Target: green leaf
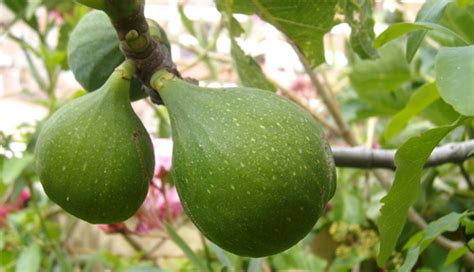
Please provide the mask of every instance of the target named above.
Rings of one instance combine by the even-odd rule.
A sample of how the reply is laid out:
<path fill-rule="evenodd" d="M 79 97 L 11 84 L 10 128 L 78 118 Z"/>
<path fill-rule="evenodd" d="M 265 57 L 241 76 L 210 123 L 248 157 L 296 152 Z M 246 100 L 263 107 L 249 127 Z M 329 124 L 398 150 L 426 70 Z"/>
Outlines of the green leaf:
<path fill-rule="evenodd" d="M 411 118 L 415 116 L 421 112 L 427 107 L 439 98 L 439 94 L 435 83 L 431 82 L 426 84 L 422 86 L 413 93 L 405 107 L 393 117 L 387 125 L 384 134 L 385 139 L 391 138 L 403 130 Z"/>
<path fill-rule="evenodd" d="M 444 232 L 452 232 L 458 229 L 460 224 L 461 218 L 466 214 L 460 213 L 455 213 L 453 212 L 438 219 L 428 224 L 428 226 L 423 230 L 424 235 L 423 239 L 420 244 L 421 248 L 421 251 L 425 250 L 428 246 L 433 241 Z"/>
<path fill-rule="evenodd" d="M 419 255 L 439 236 L 444 232 L 449 231 L 454 231 L 458 229 L 460 222 L 462 218 L 465 214 L 459 213 L 450 213 L 427 225 L 427 227 L 416 235 L 416 244 L 412 239 L 406 244 L 404 248 L 409 248 L 404 264 L 402 266 L 401 271 L 410 271 L 416 263 Z M 421 232 L 422 239 L 419 238 Z"/>
<path fill-rule="evenodd" d="M 440 24 L 449 29 L 450 29 L 463 39 L 463 40 L 468 42 L 468 44 L 474 44 L 474 32 L 472 28 L 474 24 L 474 5 L 464 8 L 460 7 L 455 3 L 450 3 L 446 8 L 443 16 L 441 20 L 440 19 Z M 458 43 L 457 46 L 463 45 L 465 44 Z"/>
<path fill-rule="evenodd" d="M 209 242 L 210 247 L 214 252 L 222 265 L 227 268 L 227 271 L 232 271 L 232 264 L 231 262 L 223 250 L 212 242 Z"/>
<path fill-rule="evenodd" d="M 323 38 L 324 34 L 330 30 L 336 23 L 334 19 L 337 0 L 318 1 L 308 0 L 301 0 L 297 1 L 289 0 L 265 0 L 235 1 L 232 7 L 233 12 L 250 14 L 254 13 L 260 16 L 262 19 L 271 24 L 286 35 L 296 46 L 308 60 L 313 67 L 325 62 Z M 221 0 L 217 2 L 218 9 L 224 10 L 226 0 Z"/>
<path fill-rule="evenodd" d="M 231 47 L 231 55 L 233 59 L 240 79 L 243 85 L 247 87 L 251 87 L 266 90 L 276 91 L 276 88 L 268 81 L 263 72 L 260 66 L 252 57 L 245 54 L 236 41 L 235 37 L 239 36 L 243 31 L 238 21 L 233 18 L 232 13 L 232 7 L 229 2 L 225 10 L 227 26 L 229 33 L 230 31 Z"/>
<path fill-rule="evenodd" d="M 430 23 L 426 22 L 408 23 L 404 22 L 391 25 L 375 40 L 374 45 L 375 47 L 379 47 L 390 41 L 399 37 L 405 34 L 422 29 L 427 31 L 431 30 L 435 30 L 448 36 L 457 42 L 463 45 L 469 44 L 469 41 L 455 32 L 450 29 L 438 24 Z"/>
<path fill-rule="evenodd" d="M 400 272 L 410 272 L 413 267 L 416 263 L 417 262 L 420 251 L 420 248 L 418 247 L 413 247 L 415 248 L 410 248 L 408 251 L 403 264 L 400 268 Z"/>
<path fill-rule="evenodd" d="M 176 244 L 183 252 L 195 266 L 199 271 L 209 271 L 207 267 L 203 261 L 197 256 L 189 246 L 170 225 L 165 222 L 163 222 L 164 225 L 167 232 Z"/>
<path fill-rule="evenodd" d="M 470 219 L 469 216 L 464 216 L 461 221 L 462 224 L 465 228 L 465 232 L 467 235 L 471 235 L 474 234 L 474 220 Z"/>
<path fill-rule="evenodd" d="M 231 55 L 233 59 L 240 79 L 243 85 L 247 87 L 251 87 L 266 90 L 276 91 L 275 87 L 267 80 L 260 67 L 258 63 L 251 57 L 246 55 L 234 39 L 232 39 Z"/>
<path fill-rule="evenodd" d="M 104 12 L 95 10 L 85 15 L 76 26 L 70 35 L 67 51 L 67 58 L 69 66 L 78 82 L 88 91 L 93 91 L 102 86 L 110 75 L 118 65 L 122 63 L 125 59 L 120 50 L 117 35 L 108 17 Z M 147 96 L 142 89 L 142 83 L 134 77 L 131 82 L 131 89 L 130 96 L 133 101 Z"/>
<path fill-rule="evenodd" d="M 404 54 L 403 50 L 399 43 L 390 43 L 383 47 L 379 51 L 381 57 L 374 60 L 364 60 L 356 62 L 350 75 L 351 83 L 360 98 L 369 104 L 378 111 L 388 114 L 392 114 L 398 112 L 406 103 L 410 94 L 400 90 L 403 84 L 410 82 L 412 78 L 410 68 L 406 62 L 400 56 Z"/>
<path fill-rule="evenodd" d="M 427 0 L 418 13 L 415 22 L 428 22 L 435 23 L 439 21 L 443 14 L 443 12 L 448 3 L 449 3 L 453 0 Z M 406 57 L 408 62 L 411 62 L 414 56 L 425 36 L 428 30 L 420 30 L 410 34 L 407 43 Z"/>
<path fill-rule="evenodd" d="M 196 33 L 194 29 L 194 25 L 192 21 L 189 19 L 184 11 L 184 8 L 182 4 L 179 4 L 178 7 L 178 13 L 179 11 L 181 21 L 187 32 L 193 36 L 197 38 Z"/>
<path fill-rule="evenodd" d="M 35 244 L 32 244 L 22 250 L 18 259 L 15 270 L 17 272 L 34 272 L 39 271 L 40 264 L 41 258 L 41 251 L 39 245 Z"/>
<path fill-rule="evenodd" d="M 390 25 L 389 27 L 376 38 L 373 45 L 377 48 L 385 44 L 390 41 L 391 41 L 408 33 L 417 30 L 430 30 L 431 28 L 427 26 L 419 24 L 413 23 L 401 22 L 403 23 L 398 23 Z"/>
<path fill-rule="evenodd" d="M 457 4 L 462 7 L 466 7 L 470 5 L 474 4 L 474 0 L 457 0 Z"/>
<path fill-rule="evenodd" d="M 449 48 L 441 48 L 441 49 L 436 58 L 435 71 L 436 69 L 436 81 L 440 94 L 444 101 L 452 106 L 457 111 L 461 114 L 467 116 L 474 116 L 474 45 L 470 46 Z"/>
<path fill-rule="evenodd" d="M 447 257 L 446 258 L 444 265 L 447 266 L 453 263 L 460 258 L 470 250 L 465 246 L 462 247 L 453 249 L 452 248 L 449 252 Z"/>
<path fill-rule="evenodd" d="M 424 164 L 433 150 L 446 135 L 460 124 L 463 119 L 460 119 L 452 125 L 436 128 L 424 132 L 420 135 L 411 138 L 402 145 L 397 151 L 395 157 L 396 172 L 394 181 L 390 190 L 386 196 L 380 201 L 384 204 L 381 209 L 381 217 L 377 220 L 377 224 L 380 234 L 380 252 L 376 262 L 381 266 L 390 257 L 402 230 L 406 220 L 408 209 L 416 200 L 420 193 L 421 189 L 420 181 Z"/>
<path fill-rule="evenodd" d="M 360 58 L 365 59 L 373 59 L 378 57 L 378 53 L 373 46 L 373 41 L 375 37 L 374 28 L 375 21 L 373 18 L 373 1 L 344 1 L 345 20 L 351 28 L 350 41 L 352 49 L 357 53 Z"/>
<path fill-rule="evenodd" d="M 28 167 L 32 162 L 33 164 L 34 159 L 33 155 L 29 154 L 25 154 L 23 157 L 19 158 L 14 157 L 9 159 L 6 159 L 3 164 L 2 179 L 3 184 L 8 184 L 12 182 L 18 178 L 22 173 L 26 167 Z"/>

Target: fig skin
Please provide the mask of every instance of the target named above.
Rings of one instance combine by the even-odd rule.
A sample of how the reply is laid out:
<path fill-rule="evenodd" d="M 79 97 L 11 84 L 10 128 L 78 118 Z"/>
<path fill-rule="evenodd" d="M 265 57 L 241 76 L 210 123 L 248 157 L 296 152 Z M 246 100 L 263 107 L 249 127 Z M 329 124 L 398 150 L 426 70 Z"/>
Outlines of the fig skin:
<path fill-rule="evenodd" d="M 165 76 L 157 86 L 170 115 L 174 144 L 172 169 L 179 195 L 185 210 L 194 223 L 207 238 L 222 248 L 241 256 L 260 257 L 276 254 L 290 248 L 308 234 L 321 214 L 326 204 L 334 194 L 336 186 L 335 168 L 331 150 L 319 125 L 307 112 L 291 102 L 268 91 L 249 88 L 229 88 L 223 89 L 201 88 L 176 78 L 167 80 Z"/>
<path fill-rule="evenodd" d="M 154 170 L 154 152 L 150 137 L 143 125 L 132 109 L 129 98 L 130 81 L 124 78 L 123 71 L 117 68 L 101 88 L 76 99 L 63 106 L 49 118 L 41 130 L 36 148 L 36 167 L 41 182 L 48 197 L 69 213 L 85 221 L 96 224 L 116 223 L 127 219 L 138 210 L 146 196 Z"/>

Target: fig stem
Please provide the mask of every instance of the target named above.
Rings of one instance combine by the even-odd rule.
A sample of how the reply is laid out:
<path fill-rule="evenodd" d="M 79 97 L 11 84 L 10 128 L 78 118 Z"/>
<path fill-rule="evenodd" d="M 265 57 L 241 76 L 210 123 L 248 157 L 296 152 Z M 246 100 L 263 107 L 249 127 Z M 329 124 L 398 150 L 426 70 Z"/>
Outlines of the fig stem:
<path fill-rule="evenodd" d="M 120 72 L 121 74 L 121 78 L 127 80 L 131 80 L 136 71 L 136 68 L 134 62 L 131 60 L 127 59 L 115 69 L 116 72 Z"/>
<path fill-rule="evenodd" d="M 175 75 L 171 73 L 165 69 L 163 69 L 156 72 L 151 76 L 150 85 L 154 90 L 159 91 L 162 87 L 164 83 L 164 81 L 173 79 L 174 77 L 175 79 Z"/>

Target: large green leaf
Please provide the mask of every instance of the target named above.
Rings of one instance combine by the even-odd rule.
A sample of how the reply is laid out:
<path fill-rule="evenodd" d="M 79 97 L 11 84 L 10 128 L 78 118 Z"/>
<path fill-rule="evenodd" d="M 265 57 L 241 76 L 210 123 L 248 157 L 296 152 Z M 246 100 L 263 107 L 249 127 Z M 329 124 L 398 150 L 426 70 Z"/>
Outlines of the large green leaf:
<path fill-rule="evenodd" d="M 472 46 L 448 48 L 442 48 L 436 58 L 436 81 L 440 94 L 444 101 L 451 105 L 457 111 L 461 114 L 467 116 L 474 116 L 474 45 L 470 45 Z"/>
<path fill-rule="evenodd" d="M 242 13 L 249 14 L 254 13 L 260 16 L 261 18 L 274 26 L 286 35 L 299 49 L 308 60 L 313 67 L 325 62 L 324 53 L 323 37 L 325 33 L 329 31 L 335 23 L 334 17 L 337 0 L 318 1 L 310 0 L 262 0 L 240 1 L 235 0 L 232 9 L 234 13 Z M 225 10 L 226 0 L 216 0 L 218 9 Z"/>
<path fill-rule="evenodd" d="M 418 13 L 416 18 L 416 22 L 428 22 L 435 23 L 439 21 L 447 4 L 453 0 L 427 0 Z M 425 36 L 428 30 L 421 30 L 410 33 L 407 43 L 406 57 L 409 63 L 413 58 Z"/>
<path fill-rule="evenodd" d="M 379 111 L 388 114 L 392 114 L 398 112 L 405 104 L 409 97 L 409 94 L 399 89 L 404 84 L 411 81 L 412 77 L 410 68 L 403 58 L 404 51 L 398 43 L 389 43 L 379 50 L 381 57 L 374 60 L 364 60 L 356 62 L 350 75 L 351 83 L 361 99 L 363 100 Z"/>
<path fill-rule="evenodd" d="M 424 164 L 433 150 L 446 135 L 462 122 L 458 121 L 451 125 L 432 129 L 422 133 L 423 134 L 411 138 L 402 145 L 397 151 L 395 158 L 396 169 L 394 182 L 389 192 L 381 201 L 383 205 L 381 209 L 381 217 L 377 220 L 377 224 L 380 234 L 380 252 L 377 261 L 379 265 L 384 264 L 386 260 L 390 257 L 402 230 L 406 220 L 408 210 L 415 202 L 420 193 L 421 189 L 420 181 Z"/>
<path fill-rule="evenodd" d="M 92 11 L 83 17 L 71 33 L 68 45 L 67 56 L 69 66 L 78 82 L 88 91 L 93 91 L 102 86 L 117 66 L 125 60 L 124 55 L 120 51 L 118 39 L 115 31 L 107 15 L 101 11 Z M 131 83 L 132 86 L 131 97 L 132 100 L 140 99 L 146 95 L 142 90 L 142 84 L 135 77 Z"/>
<path fill-rule="evenodd" d="M 400 132 L 404 128 L 411 118 L 415 116 L 439 98 L 439 94 L 435 83 L 431 82 L 422 86 L 413 93 L 405 107 L 392 118 L 386 127 L 384 133 L 384 137 L 388 139 L 394 136 Z"/>

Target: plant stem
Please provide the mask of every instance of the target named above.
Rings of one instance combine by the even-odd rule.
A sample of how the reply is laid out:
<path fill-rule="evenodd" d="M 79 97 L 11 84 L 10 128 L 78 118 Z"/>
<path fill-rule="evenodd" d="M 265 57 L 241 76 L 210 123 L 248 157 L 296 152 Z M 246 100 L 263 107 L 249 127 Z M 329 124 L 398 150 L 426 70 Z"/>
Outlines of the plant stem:
<path fill-rule="evenodd" d="M 45 220 L 37 204 L 38 198 L 33 186 L 32 182 L 29 178 L 25 177 L 25 180 L 30 191 L 31 196 L 31 200 L 30 202 L 40 222 L 40 226 L 49 244 L 52 246 L 55 253 L 58 258 L 60 264 L 65 271 L 72 271 L 71 265 L 67 262 L 63 252 L 56 241 L 52 239 L 47 228 Z"/>
<path fill-rule="evenodd" d="M 299 50 L 293 43 L 292 45 L 295 51 L 299 57 L 300 61 L 304 68 L 317 92 L 321 98 L 334 119 L 335 122 L 339 128 L 341 134 L 345 141 L 351 145 L 357 145 L 356 141 L 350 131 L 347 124 L 343 118 L 342 114 L 336 100 L 333 96 L 333 93 L 329 85 L 323 84 L 313 70 L 309 62 L 303 54 Z"/>

